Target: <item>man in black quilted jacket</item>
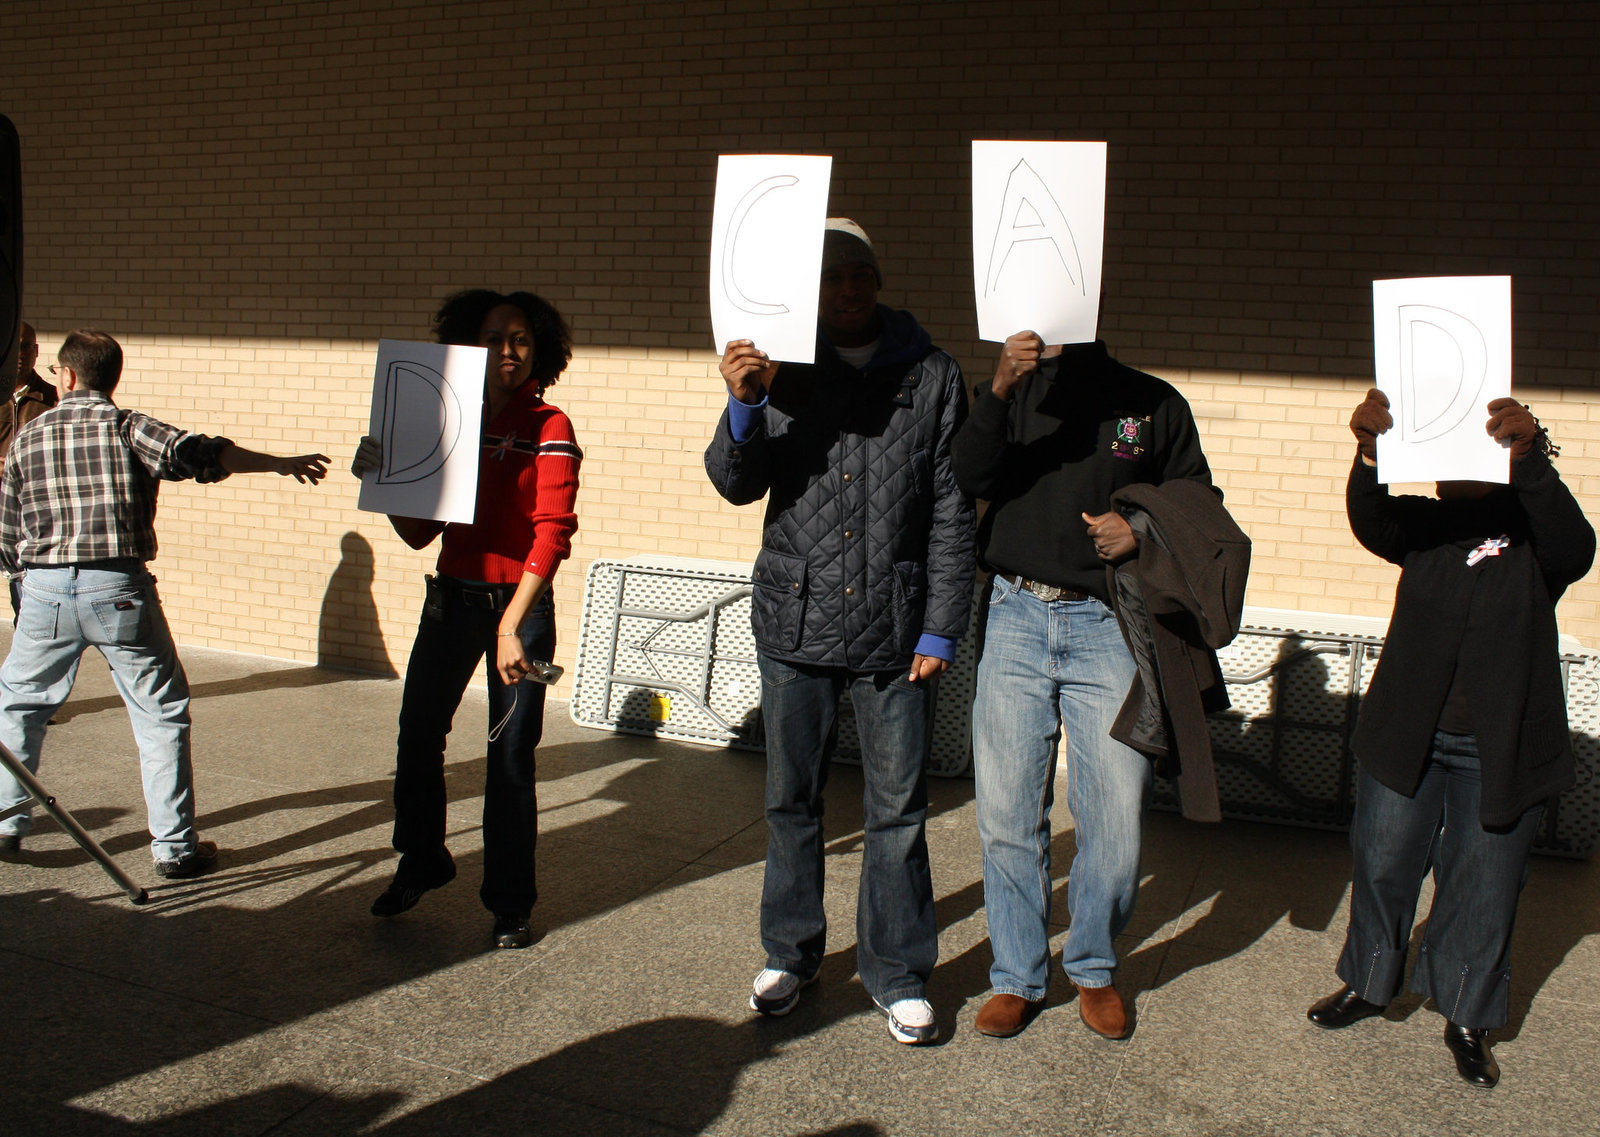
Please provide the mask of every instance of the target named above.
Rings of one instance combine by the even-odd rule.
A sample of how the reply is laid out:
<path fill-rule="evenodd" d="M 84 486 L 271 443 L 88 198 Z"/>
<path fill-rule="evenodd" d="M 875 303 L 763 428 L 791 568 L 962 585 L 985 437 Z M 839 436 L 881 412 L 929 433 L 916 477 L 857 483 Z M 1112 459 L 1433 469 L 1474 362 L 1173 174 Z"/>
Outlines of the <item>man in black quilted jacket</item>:
<path fill-rule="evenodd" d="M 819 300 L 816 363 L 778 365 L 749 340 L 730 341 L 719 365 L 730 399 L 706 454 L 706 469 L 719 494 L 738 506 L 767 498 L 762 545 L 753 572 L 752 620 L 761 673 L 767 752 L 766 814 L 770 832 L 760 923 L 767 965 L 756 977 L 748 1005 L 761 1015 L 786 1015 L 818 972 L 825 948 L 822 800 L 839 696 L 849 689 L 858 724 L 864 774 L 864 851 L 857 910 L 858 971 L 896 1040 L 914 1045 L 937 1039 L 938 1025 L 924 989 L 937 957 L 937 935 L 924 829 L 927 804 L 925 764 L 935 678 L 948 667 L 969 618 L 975 554 L 973 504 L 956 485 L 950 462 L 951 441 L 966 415 L 966 396 L 959 367 L 908 314 L 876 303 L 882 277 L 869 238 L 853 220 L 828 219 Z"/>

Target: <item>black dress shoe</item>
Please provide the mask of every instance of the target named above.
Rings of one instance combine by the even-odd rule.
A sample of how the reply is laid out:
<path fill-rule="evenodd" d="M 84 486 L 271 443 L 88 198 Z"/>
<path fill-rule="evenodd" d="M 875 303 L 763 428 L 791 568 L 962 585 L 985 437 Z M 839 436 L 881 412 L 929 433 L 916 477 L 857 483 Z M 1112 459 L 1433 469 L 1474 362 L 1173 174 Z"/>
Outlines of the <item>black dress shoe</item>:
<path fill-rule="evenodd" d="M 1384 1006 L 1368 1002 L 1360 997 L 1349 986 L 1345 986 L 1314 1004 L 1307 1012 L 1307 1018 L 1314 1024 L 1325 1029 L 1341 1029 L 1363 1019 L 1383 1014 Z"/>
<path fill-rule="evenodd" d="M 497 948 L 506 949 L 518 949 L 527 947 L 533 942 L 527 916 L 515 913 L 497 913 L 494 919 L 492 934 Z"/>
<path fill-rule="evenodd" d="M 433 876 L 425 880 L 413 879 L 404 879 L 397 873 L 383 893 L 374 901 L 370 909 L 373 916 L 381 918 L 392 918 L 414 907 L 425 892 L 449 883 L 455 878 L 456 871 L 452 860 Z"/>
<path fill-rule="evenodd" d="M 1457 1071 L 1464 1081 L 1481 1088 L 1493 1088 L 1499 1080 L 1500 1069 L 1488 1042 L 1487 1031 L 1464 1027 L 1448 1021 L 1444 1030 L 1444 1040 L 1454 1059 Z"/>

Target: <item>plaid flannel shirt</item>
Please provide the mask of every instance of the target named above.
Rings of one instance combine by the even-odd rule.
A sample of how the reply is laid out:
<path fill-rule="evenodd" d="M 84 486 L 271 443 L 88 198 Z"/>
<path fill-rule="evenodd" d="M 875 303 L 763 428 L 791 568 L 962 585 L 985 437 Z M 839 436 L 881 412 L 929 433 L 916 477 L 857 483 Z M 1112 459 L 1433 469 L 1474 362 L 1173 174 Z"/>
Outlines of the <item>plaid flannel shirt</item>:
<path fill-rule="evenodd" d="M 62 396 L 59 406 L 20 429 L 7 456 L 0 491 L 0 567 L 11 573 L 30 566 L 65 565 L 116 559 L 151 560 L 158 550 L 154 522 L 159 481 L 193 479 L 206 484 L 228 477 L 218 461 L 229 440 L 186 432 L 134 411 L 119 409 L 103 394 L 79 389 Z"/>

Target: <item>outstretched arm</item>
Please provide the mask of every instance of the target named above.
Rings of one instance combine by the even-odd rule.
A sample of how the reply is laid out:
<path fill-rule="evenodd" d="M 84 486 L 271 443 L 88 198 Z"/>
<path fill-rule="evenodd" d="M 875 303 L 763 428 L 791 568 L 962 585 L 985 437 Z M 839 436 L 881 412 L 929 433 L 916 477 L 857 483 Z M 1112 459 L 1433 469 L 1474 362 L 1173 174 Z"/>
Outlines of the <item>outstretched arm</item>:
<path fill-rule="evenodd" d="M 218 462 L 229 474 L 265 472 L 294 477 L 298 482 L 316 484 L 326 475 L 330 459 L 321 453 L 281 457 L 253 451 L 229 442 L 220 453 Z"/>

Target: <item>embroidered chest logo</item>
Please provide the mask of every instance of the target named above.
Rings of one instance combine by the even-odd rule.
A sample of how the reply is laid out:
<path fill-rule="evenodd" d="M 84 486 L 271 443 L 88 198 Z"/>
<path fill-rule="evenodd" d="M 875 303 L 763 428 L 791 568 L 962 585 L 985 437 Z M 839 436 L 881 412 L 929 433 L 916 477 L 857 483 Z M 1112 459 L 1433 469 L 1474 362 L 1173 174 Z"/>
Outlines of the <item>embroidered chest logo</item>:
<path fill-rule="evenodd" d="M 1487 557 L 1498 557 L 1501 550 L 1510 546 L 1509 536 L 1500 536 L 1486 540 L 1468 554 L 1466 562 L 1468 566 L 1475 566 Z"/>
<path fill-rule="evenodd" d="M 481 436 L 481 447 L 490 451 L 489 458 L 503 462 L 508 454 L 515 452 L 526 454 L 536 453 L 539 448 L 536 441 L 519 439 L 514 431 L 504 437 L 487 434 Z"/>
<path fill-rule="evenodd" d="M 1112 454 L 1117 457 L 1132 460 L 1136 460 L 1144 456 L 1148 448 L 1151 425 L 1151 416 L 1124 416 L 1117 421 L 1115 432 L 1111 447 Z"/>

